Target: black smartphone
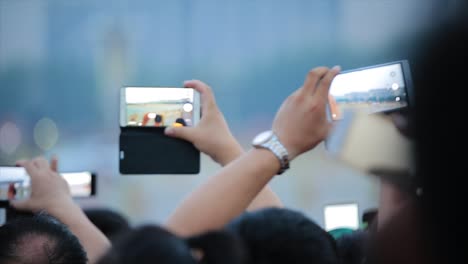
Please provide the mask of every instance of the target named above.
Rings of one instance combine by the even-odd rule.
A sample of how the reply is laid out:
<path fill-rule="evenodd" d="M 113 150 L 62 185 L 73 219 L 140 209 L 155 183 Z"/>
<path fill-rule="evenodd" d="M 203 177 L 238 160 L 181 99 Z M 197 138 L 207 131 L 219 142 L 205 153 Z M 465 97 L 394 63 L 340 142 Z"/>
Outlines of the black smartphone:
<path fill-rule="evenodd" d="M 169 137 L 164 134 L 164 128 L 171 126 L 196 126 L 200 118 L 200 94 L 195 90 L 191 88 L 167 87 L 121 87 L 120 112 L 119 160 L 119 172 L 124 175 L 145 174 L 197 174 L 200 170 L 200 151 L 190 142 L 180 139 Z"/>
<path fill-rule="evenodd" d="M 5 166 L 0 167 L 0 200 L 21 199 L 27 198 L 30 194 L 30 178 L 25 169 L 21 167 Z M 91 197 L 96 195 L 96 173 L 88 171 L 84 171 L 82 172 L 64 172 L 60 173 L 69 185 L 72 197 L 77 198 L 84 198 Z"/>
<path fill-rule="evenodd" d="M 409 64 L 407 60 L 400 60 L 371 66 L 344 71 L 337 75 L 331 84 L 329 93 L 328 112 L 327 112 L 329 120 L 341 120 L 345 111 L 350 110 L 355 110 L 364 111 L 368 113 L 377 113 L 381 112 L 390 113 L 407 107 L 413 104 L 413 84 Z"/>

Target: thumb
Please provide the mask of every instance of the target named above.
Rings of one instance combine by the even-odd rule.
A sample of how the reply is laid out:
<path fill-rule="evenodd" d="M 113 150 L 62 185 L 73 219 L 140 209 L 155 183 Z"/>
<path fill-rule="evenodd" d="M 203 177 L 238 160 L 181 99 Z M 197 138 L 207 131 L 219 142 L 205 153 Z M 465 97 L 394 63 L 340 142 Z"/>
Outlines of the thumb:
<path fill-rule="evenodd" d="M 166 127 L 165 131 L 164 131 L 166 135 L 171 137 L 183 139 L 193 143 L 194 137 L 194 132 L 192 127 Z"/>
<path fill-rule="evenodd" d="M 10 205 L 14 208 L 21 211 L 27 210 L 26 211 L 30 210 L 29 209 L 29 204 L 28 200 L 10 200 Z"/>

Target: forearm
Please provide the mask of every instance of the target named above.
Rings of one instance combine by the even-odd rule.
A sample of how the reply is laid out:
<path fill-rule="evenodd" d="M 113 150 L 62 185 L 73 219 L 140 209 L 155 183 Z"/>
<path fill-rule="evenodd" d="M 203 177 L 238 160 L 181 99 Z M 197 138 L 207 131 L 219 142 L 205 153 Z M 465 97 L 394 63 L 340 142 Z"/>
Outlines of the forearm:
<path fill-rule="evenodd" d="M 180 235 L 187 236 L 210 230 L 221 228 L 231 220 L 243 212 L 255 197 L 276 174 L 280 168 L 280 164 L 277 158 L 270 151 L 261 149 L 253 149 L 242 156 L 225 167 L 217 174 L 208 180 L 189 195 L 175 211 L 167 222 L 167 227 L 171 230 Z"/>
<path fill-rule="evenodd" d="M 55 217 L 68 227 L 75 236 L 77 237 L 87 253 L 89 263 L 96 263 L 99 259 L 107 250 L 110 246 L 110 243 L 106 236 L 88 219 L 80 207 L 72 201 L 71 201 L 63 204 L 63 205 L 54 207 L 53 209 L 49 210 L 49 214 Z"/>
<path fill-rule="evenodd" d="M 258 194 L 250 204 L 247 209 L 248 211 L 252 211 L 264 208 L 271 207 L 283 207 L 283 205 L 280 199 L 276 194 L 269 186 L 265 186 L 262 191 Z"/>
<path fill-rule="evenodd" d="M 268 207 L 284 207 L 280 199 L 267 184 L 261 191 L 253 200 L 249 205 L 247 209 L 248 211 L 252 211 Z M 244 152 L 243 148 L 237 142 L 234 137 L 230 146 L 224 149 L 228 150 L 222 155 L 220 161 L 219 159 L 219 164 L 224 167 L 241 156 Z"/>

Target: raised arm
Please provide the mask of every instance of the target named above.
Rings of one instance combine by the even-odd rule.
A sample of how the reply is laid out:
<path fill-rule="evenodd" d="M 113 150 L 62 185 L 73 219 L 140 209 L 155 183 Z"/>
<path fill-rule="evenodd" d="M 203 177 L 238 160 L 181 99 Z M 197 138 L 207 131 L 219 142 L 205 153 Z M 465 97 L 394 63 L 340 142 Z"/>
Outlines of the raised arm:
<path fill-rule="evenodd" d="M 77 236 L 87 253 L 89 263 L 96 263 L 99 258 L 110 246 L 110 242 L 101 231 L 91 223 L 82 210 L 72 199 L 67 182 L 55 171 L 57 166 L 56 159 L 50 167 L 48 161 L 41 157 L 28 161 L 17 161 L 18 165 L 24 167 L 31 178 L 31 196 L 27 200 L 21 201 L 12 201 L 12 206 L 19 210 L 25 210 L 35 212 L 43 210 L 56 218 L 68 227 L 75 236 Z"/>
<path fill-rule="evenodd" d="M 166 223 L 167 227 L 179 235 L 187 236 L 222 227 L 235 217 L 242 213 L 265 186 L 278 172 L 280 168 L 280 161 L 273 153 L 265 149 L 254 148 L 226 166 L 191 193 L 176 209 Z M 325 138 L 329 129 L 329 124 L 327 120 L 325 111 L 330 83 L 339 71 L 339 66 L 330 70 L 324 67 L 319 67 L 309 72 L 303 86 L 297 90 L 284 101 L 275 118 L 272 129 L 289 153 L 289 159 L 293 160 L 296 156 L 313 148 Z M 216 134 L 219 128 L 213 127 L 211 133 Z M 169 129 L 168 134 L 172 133 L 175 129 Z M 206 99 L 206 94 L 202 94 L 202 99 Z M 204 107 L 215 104 L 213 102 Z M 216 157 L 216 161 L 223 157 Z M 202 109 L 203 113 L 207 111 Z M 200 147 L 196 145 L 203 152 Z"/>
<path fill-rule="evenodd" d="M 213 93 L 210 87 L 206 84 L 197 80 L 191 80 L 184 83 L 184 87 L 196 89 L 201 94 L 202 108 L 203 115 L 199 124 L 195 127 L 181 127 L 169 128 L 165 131 L 167 135 L 187 140 L 193 143 L 197 148 L 211 157 L 217 163 L 224 167 L 242 155 L 244 151 L 240 145 L 233 136 L 223 115 L 218 107 Z M 269 186 L 265 186 L 263 190 L 257 195 L 246 210 L 254 210 L 266 207 L 282 207 L 281 199 L 273 192 Z"/>

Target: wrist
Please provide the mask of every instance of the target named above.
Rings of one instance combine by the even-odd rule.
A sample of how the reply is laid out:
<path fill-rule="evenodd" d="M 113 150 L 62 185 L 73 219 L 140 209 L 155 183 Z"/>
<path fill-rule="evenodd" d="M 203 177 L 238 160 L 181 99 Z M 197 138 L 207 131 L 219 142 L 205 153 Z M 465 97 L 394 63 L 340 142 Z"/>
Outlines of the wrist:
<path fill-rule="evenodd" d="M 81 208 L 75 203 L 71 197 L 66 197 L 68 198 L 61 199 L 57 199 L 56 201 L 49 203 L 49 206 L 44 209 L 48 212 L 47 213 L 63 222 L 66 222 L 67 217 L 73 217 L 73 213 L 79 211 L 81 211 Z"/>
<path fill-rule="evenodd" d="M 252 144 L 255 148 L 261 148 L 266 149 L 272 153 L 276 157 L 280 164 L 280 168 L 276 174 L 282 174 L 285 170 L 289 169 L 289 162 L 290 160 L 288 151 L 286 147 L 282 143 L 279 138 L 273 130 L 268 130 L 259 134 L 253 139 Z"/>
<path fill-rule="evenodd" d="M 242 155 L 244 151 L 240 144 L 233 138 L 224 146 L 221 149 L 225 150 L 217 157 L 216 162 L 222 166 L 225 166 L 231 162 L 235 160 Z"/>
<path fill-rule="evenodd" d="M 260 161 L 259 164 L 264 164 L 264 169 L 271 170 L 275 176 L 277 173 L 281 168 L 281 163 L 274 153 L 267 149 L 261 148 L 252 148 L 249 152 L 259 157 Z"/>

